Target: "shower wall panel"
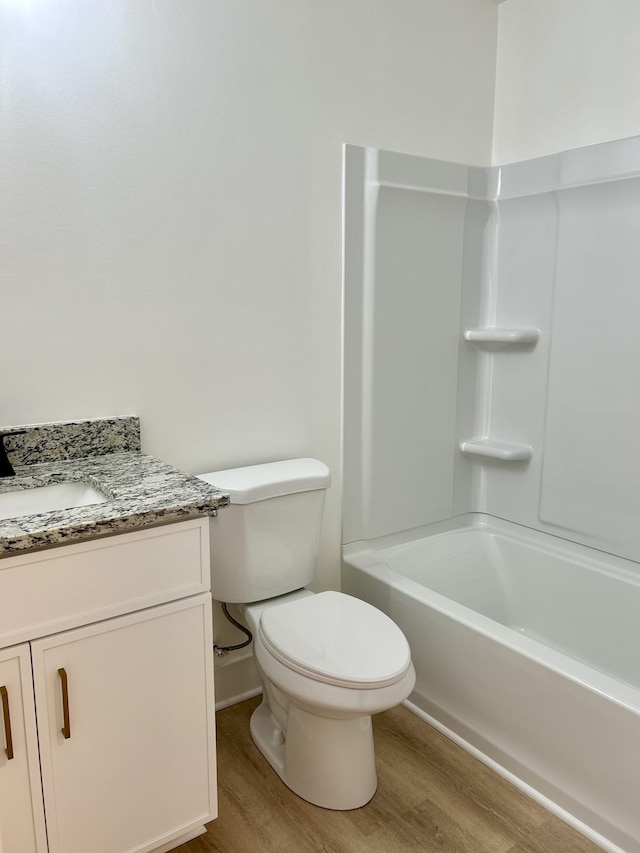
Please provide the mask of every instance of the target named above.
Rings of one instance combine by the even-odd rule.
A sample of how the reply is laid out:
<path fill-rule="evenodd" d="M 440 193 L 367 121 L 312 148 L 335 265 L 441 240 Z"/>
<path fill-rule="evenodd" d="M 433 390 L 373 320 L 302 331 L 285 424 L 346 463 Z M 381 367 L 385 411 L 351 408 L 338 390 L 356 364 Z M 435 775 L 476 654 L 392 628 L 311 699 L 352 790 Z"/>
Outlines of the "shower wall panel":
<path fill-rule="evenodd" d="M 448 518 L 453 514 L 456 406 L 463 239 L 466 204 L 467 168 L 399 155 L 346 147 L 351 173 L 364 177 L 365 191 L 347 184 L 345 328 L 345 424 L 344 439 L 345 541 L 374 537 Z"/>
<path fill-rule="evenodd" d="M 581 540 L 640 561 L 640 334 L 640 180 L 634 179 L 567 190 L 559 196 L 558 260 L 557 264 L 540 513 L 541 520 L 580 535 Z"/>
<path fill-rule="evenodd" d="M 484 169 L 346 146 L 345 284 L 344 509 L 346 542 L 394 533 L 468 512 L 483 512 L 640 562 L 640 334 L 640 137 L 603 144 L 521 163 Z"/>

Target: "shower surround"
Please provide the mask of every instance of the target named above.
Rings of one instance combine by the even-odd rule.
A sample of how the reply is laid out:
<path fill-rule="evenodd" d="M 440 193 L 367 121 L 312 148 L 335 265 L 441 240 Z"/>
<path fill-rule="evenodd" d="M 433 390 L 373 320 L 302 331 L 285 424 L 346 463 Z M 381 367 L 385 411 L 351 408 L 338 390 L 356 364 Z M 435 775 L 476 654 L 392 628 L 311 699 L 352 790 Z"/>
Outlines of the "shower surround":
<path fill-rule="evenodd" d="M 640 583 L 640 338 L 636 330 L 640 307 L 640 138 L 631 138 L 501 167 L 478 168 L 354 146 L 345 148 L 345 310 L 344 495 L 345 589 L 358 587 L 349 555 L 402 538 L 408 541 L 485 520 L 498 519 L 568 548 L 591 550 L 594 560 L 624 559 L 626 576 L 633 587 Z M 613 803 L 589 809 L 596 790 L 584 794 L 558 784 L 563 768 L 550 766 L 548 780 L 528 778 L 516 743 L 501 743 L 496 718 L 459 727 L 462 708 L 436 706 L 427 711 L 433 720 L 546 797 L 552 793 L 552 805 L 610 849 L 640 850 L 640 829 L 632 807 L 627 820 Z M 557 588 L 566 590 L 567 578 L 533 562 L 528 570 L 539 575 L 537 607 L 555 609 Z M 585 602 L 580 581 L 582 550 L 567 614 L 566 635 L 584 620 Z M 605 597 L 589 617 L 595 637 L 620 605 Z M 398 596 L 391 583 L 387 592 L 376 590 L 376 601 L 404 628 Z M 640 703 L 634 695 L 624 706 L 635 740 L 640 739 Z M 611 694 L 610 713 L 602 712 L 602 727 L 615 728 L 621 699 Z M 548 700 L 560 715 L 568 716 L 561 689 Z M 615 778 L 616 767 L 603 768 L 593 753 L 593 780 L 605 771 Z M 408 631 L 414 645 L 421 643 L 414 611 Z M 423 609 L 424 642 L 434 628 L 428 609 Z M 429 694 L 429 674 L 417 672 L 424 696 Z M 426 549 L 424 587 L 433 572 Z M 508 594 L 510 571 L 498 575 Z M 447 672 L 446 648 L 442 647 L 442 672 Z M 424 710 L 425 702 L 415 695 L 415 707 Z"/>

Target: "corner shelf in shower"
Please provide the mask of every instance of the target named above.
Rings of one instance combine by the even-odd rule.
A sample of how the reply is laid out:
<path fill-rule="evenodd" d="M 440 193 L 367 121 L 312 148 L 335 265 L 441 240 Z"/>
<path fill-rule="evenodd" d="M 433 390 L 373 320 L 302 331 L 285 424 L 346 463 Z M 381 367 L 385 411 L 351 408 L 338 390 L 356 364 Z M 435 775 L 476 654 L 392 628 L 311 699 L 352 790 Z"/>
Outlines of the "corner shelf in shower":
<path fill-rule="evenodd" d="M 526 461 L 530 459 L 532 454 L 532 449 L 530 445 L 515 444 L 492 440 L 488 438 L 480 438 L 461 442 L 460 449 L 463 453 L 478 457 L 482 457 L 495 459 L 507 462 Z"/>
<path fill-rule="evenodd" d="M 470 342 L 478 344 L 535 344 L 538 340 L 540 336 L 540 330 L 536 328 L 523 328 L 513 329 L 489 327 L 470 329 L 464 331 L 464 339 Z"/>

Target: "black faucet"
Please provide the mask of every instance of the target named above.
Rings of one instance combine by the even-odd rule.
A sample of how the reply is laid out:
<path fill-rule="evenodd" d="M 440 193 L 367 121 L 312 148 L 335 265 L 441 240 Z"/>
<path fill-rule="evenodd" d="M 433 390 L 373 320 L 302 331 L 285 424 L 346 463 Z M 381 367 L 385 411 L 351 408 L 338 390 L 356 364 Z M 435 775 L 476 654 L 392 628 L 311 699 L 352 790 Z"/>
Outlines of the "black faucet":
<path fill-rule="evenodd" d="M 15 472 L 8 458 L 6 450 L 4 446 L 4 439 L 6 436 L 21 435 L 26 433 L 26 430 L 14 430 L 16 431 L 0 432 L 0 477 L 6 477 L 15 476 Z"/>

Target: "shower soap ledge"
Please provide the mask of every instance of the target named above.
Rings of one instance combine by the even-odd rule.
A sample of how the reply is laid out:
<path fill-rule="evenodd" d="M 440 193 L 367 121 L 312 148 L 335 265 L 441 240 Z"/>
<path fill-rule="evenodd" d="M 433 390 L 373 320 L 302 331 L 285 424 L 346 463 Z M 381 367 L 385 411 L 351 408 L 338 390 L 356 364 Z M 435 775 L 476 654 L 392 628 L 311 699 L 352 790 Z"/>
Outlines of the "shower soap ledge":
<path fill-rule="evenodd" d="M 484 457 L 505 461 L 525 461 L 530 459 L 532 454 L 532 449 L 530 445 L 515 444 L 492 440 L 488 438 L 476 439 L 461 442 L 460 447 L 462 452 L 473 456 Z"/>
<path fill-rule="evenodd" d="M 477 343 L 490 343 L 523 344 L 536 343 L 540 336 L 540 330 L 536 328 L 528 328 L 512 329 L 488 327 L 484 328 L 469 329 L 464 332 L 464 339 L 470 342 Z"/>

